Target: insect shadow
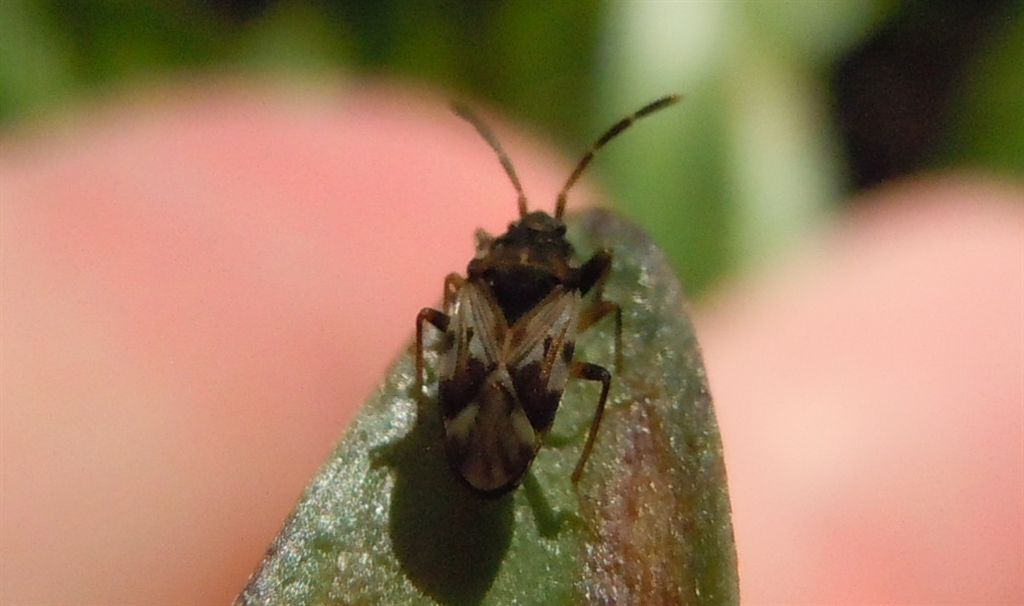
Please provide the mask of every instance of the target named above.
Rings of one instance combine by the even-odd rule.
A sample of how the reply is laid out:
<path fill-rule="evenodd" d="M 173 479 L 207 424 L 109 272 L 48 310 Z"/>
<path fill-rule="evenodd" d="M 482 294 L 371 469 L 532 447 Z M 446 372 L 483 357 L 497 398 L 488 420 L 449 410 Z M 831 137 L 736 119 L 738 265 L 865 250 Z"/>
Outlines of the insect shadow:
<path fill-rule="evenodd" d="M 449 467 L 442 445 L 443 432 L 438 411 L 421 405 L 414 428 L 401 439 L 375 452 L 375 462 L 391 468 L 395 481 L 390 503 L 389 532 L 395 554 L 406 576 L 420 590 L 440 603 L 454 606 L 479 604 L 491 587 L 510 544 L 514 517 L 512 493 L 496 499 L 480 498 L 458 482 Z"/>

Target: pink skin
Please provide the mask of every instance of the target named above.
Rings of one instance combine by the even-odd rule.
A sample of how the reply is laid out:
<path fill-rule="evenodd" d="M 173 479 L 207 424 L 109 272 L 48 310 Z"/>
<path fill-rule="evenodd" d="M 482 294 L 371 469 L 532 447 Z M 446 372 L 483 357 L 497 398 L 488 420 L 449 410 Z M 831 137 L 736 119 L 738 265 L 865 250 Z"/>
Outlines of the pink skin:
<path fill-rule="evenodd" d="M 1024 602 L 1024 231 L 1024 191 L 977 178 L 951 177 L 886 188 L 864 201 L 867 206 L 794 255 L 706 303 L 697 320 L 726 450 L 744 597 L 759 603 L 934 604 L 1011 604 Z"/>
<path fill-rule="evenodd" d="M 515 196 L 485 144 L 436 97 L 380 86 L 342 94 L 218 86 L 216 92 L 174 91 L 169 98 L 117 104 L 83 114 L 72 124 L 9 136 L 0 152 L 2 279 L 2 474 L 0 600 L 6 603 L 226 603 L 238 591 L 303 488 L 411 332 L 417 308 L 438 300 L 444 273 L 465 267 L 478 225 L 498 232 L 514 214 Z M 1022 210 L 1020 190 L 978 179 L 948 178 L 888 190 L 804 250 L 710 300 L 696 315 L 727 450 L 745 602 L 1019 602 L 1024 600 L 1024 494 Z M 548 207 L 572 163 L 495 120 L 535 205 Z M 569 205 L 593 198 L 582 188 Z"/>

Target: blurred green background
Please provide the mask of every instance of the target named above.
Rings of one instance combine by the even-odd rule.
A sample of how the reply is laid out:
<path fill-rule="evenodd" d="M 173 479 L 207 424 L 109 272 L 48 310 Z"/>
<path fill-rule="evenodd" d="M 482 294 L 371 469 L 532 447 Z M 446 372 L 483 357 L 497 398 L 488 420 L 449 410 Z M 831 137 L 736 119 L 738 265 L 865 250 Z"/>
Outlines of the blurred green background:
<path fill-rule="evenodd" d="M 517 120 L 549 134 L 574 158 L 609 124 L 646 102 L 668 92 L 683 92 L 686 101 L 671 118 L 660 116 L 657 128 L 639 128 L 609 147 L 593 169 L 622 212 L 644 225 L 670 253 L 690 291 L 698 294 L 723 276 L 765 261 L 848 203 L 856 192 L 908 174 L 967 166 L 1019 179 L 1024 175 L 1024 2 L 964 2 L 800 1 L 780 2 L 453 2 L 432 4 L 402 0 L 370 2 L 136 2 L 104 0 L 80 3 L 8 0 L 0 1 L 0 130 L 9 132 L 87 100 L 181 76 L 205 72 L 279 74 L 292 78 L 326 75 L 391 75 L 435 85 L 453 95 L 489 101 Z"/>

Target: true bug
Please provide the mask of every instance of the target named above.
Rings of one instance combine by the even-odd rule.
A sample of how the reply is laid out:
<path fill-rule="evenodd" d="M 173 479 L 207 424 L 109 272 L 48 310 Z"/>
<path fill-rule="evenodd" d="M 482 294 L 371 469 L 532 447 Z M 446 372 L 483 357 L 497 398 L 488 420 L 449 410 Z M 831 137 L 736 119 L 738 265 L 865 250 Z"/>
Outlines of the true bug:
<path fill-rule="evenodd" d="M 572 476 L 574 484 L 579 479 L 600 426 L 611 382 L 611 374 L 602 366 L 574 360 L 575 336 L 609 314 L 614 314 L 616 368 L 621 367 L 622 314 L 620 306 L 603 298 L 603 289 L 612 265 L 612 251 L 602 249 L 581 265 L 577 262 L 562 219 L 567 195 L 600 148 L 640 118 L 675 103 L 680 97 L 672 94 L 652 102 L 612 126 L 591 147 L 575 167 L 557 197 L 554 216 L 542 211 L 527 212 L 527 200 L 513 164 L 491 130 L 464 106 L 453 106 L 455 113 L 472 124 L 497 155 L 518 196 L 519 220 L 509 224 L 508 231 L 496 238 L 479 231 L 476 255 L 468 264 L 465 278 L 454 272 L 444 279 L 444 312 L 429 308 L 421 309 L 416 320 L 416 353 L 417 393 L 423 393 L 423 326 L 426 321 L 444 333 L 447 345 L 440 362 L 438 394 L 447 456 L 452 469 L 470 488 L 493 497 L 515 488 L 523 479 L 551 427 L 568 377 L 601 382 L 601 393 L 586 442 Z M 581 299 L 593 290 L 594 296 L 585 308 Z"/>

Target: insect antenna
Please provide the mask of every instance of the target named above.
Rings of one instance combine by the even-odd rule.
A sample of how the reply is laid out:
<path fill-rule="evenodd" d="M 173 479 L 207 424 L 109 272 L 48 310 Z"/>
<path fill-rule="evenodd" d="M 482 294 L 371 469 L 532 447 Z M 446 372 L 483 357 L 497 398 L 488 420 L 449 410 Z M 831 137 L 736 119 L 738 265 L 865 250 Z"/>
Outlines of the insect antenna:
<path fill-rule="evenodd" d="M 567 193 L 577 181 L 591 161 L 598 150 L 629 127 L 636 121 L 654 112 L 669 106 L 680 100 L 681 96 L 677 94 L 673 94 L 658 99 L 646 105 L 634 113 L 616 123 L 598 139 L 581 159 L 573 171 L 558 195 L 556 204 L 555 219 L 561 219 L 565 209 Z"/>
<path fill-rule="evenodd" d="M 490 128 L 486 125 L 466 106 L 458 103 L 453 103 L 451 107 L 455 114 L 472 124 L 479 133 L 496 153 L 504 169 L 516 190 L 518 197 L 518 207 L 520 218 L 527 214 L 526 198 L 523 188 L 510 159 Z"/>

